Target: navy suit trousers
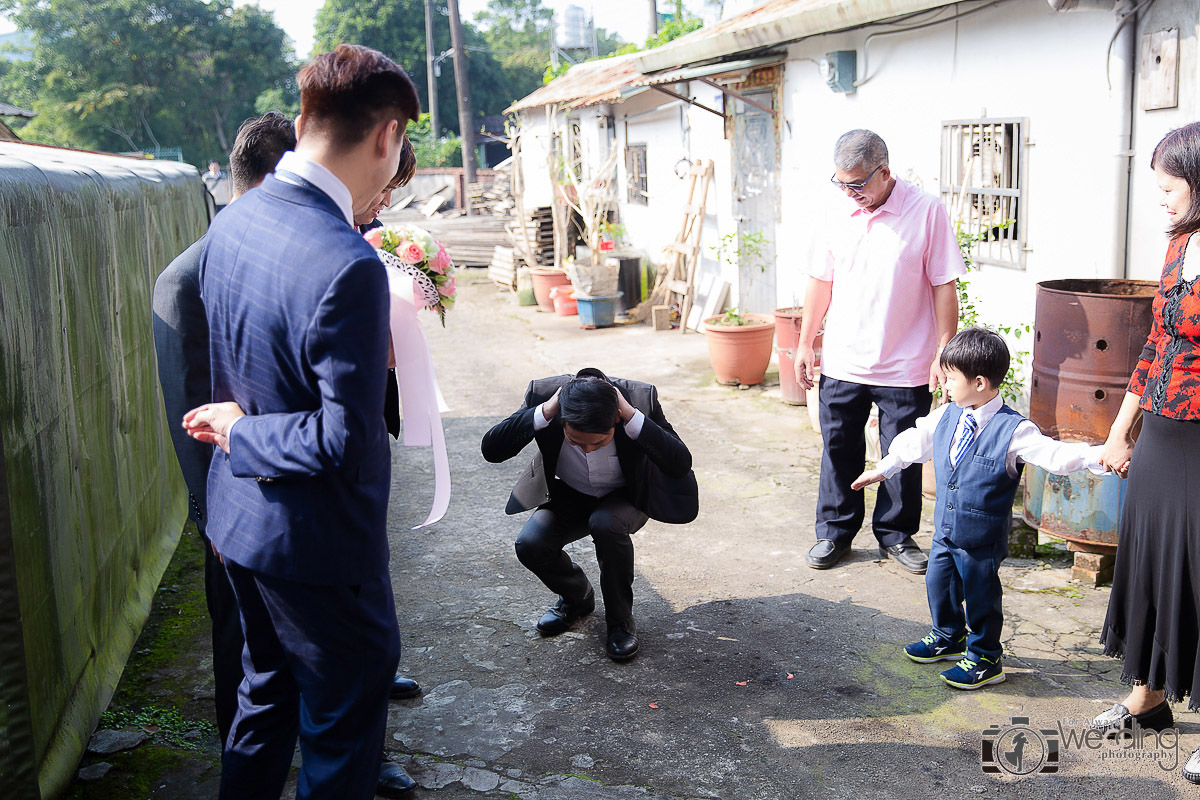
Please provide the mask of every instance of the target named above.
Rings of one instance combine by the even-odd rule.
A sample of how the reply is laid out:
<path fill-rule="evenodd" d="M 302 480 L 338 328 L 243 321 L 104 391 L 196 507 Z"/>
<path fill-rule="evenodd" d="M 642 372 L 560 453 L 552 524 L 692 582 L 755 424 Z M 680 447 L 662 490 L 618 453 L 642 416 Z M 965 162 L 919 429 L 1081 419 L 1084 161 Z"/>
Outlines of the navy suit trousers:
<path fill-rule="evenodd" d="M 819 417 L 824 447 L 821 464 L 816 521 L 816 538 L 848 543 L 861 528 L 865 515 L 864 493 L 850 489 L 853 480 L 864 470 L 866 453 L 865 429 L 873 402 L 879 409 L 879 429 L 882 452 L 886 454 L 894 437 L 900 432 L 914 426 L 917 419 L 930 411 L 931 395 L 927 387 L 885 387 L 838 380 L 821 375 L 819 389 Z M 879 484 L 872 522 L 873 531 L 881 546 L 891 546 L 918 532 L 922 506 L 920 465 L 915 464 Z"/>
<path fill-rule="evenodd" d="M 999 537 L 994 545 L 968 549 L 959 548 L 941 534 L 936 533 L 930 549 L 926 583 L 933 630 L 938 636 L 956 641 L 962 637 L 968 626 L 970 630 L 967 645 L 968 654 L 977 661 L 981 655 L 997 661 L 1002 655 L 1001 633 L 1003 624 L 1002 587 L 998 574 L 1000 564 L 1008 554 L 1007 536 Z"/>
<path fill-rule="evenodd" d="M 220 800 L 279 800 L 299 738 L 302 762 L 297 792 L 297 800 L 369 800 L 374 797 L 387 717 L 387 697 L 401 651 L 389 574 L 355 586 L 312 585 L 277 578 L 239 566 L 226 558 L 225 565 L 240 609 L 246 645 L 243 651 L 244 678 L 238 690 L 238 708 L 223 758 Z"/>

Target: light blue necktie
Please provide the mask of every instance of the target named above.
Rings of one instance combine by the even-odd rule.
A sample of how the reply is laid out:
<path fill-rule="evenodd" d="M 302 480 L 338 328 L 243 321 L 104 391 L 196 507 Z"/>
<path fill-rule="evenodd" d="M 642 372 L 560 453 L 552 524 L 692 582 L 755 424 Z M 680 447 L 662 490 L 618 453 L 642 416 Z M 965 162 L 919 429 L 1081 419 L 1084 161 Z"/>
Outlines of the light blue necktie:
<path fill-rule="evenodd" d="M 952 461 L 952 466 L 956 466 L 973 444 L 976 434 L 977 423 L 974 417 L 967 412 L 964 416 L 964 430 L 957 446 L 954 451 Z"/>

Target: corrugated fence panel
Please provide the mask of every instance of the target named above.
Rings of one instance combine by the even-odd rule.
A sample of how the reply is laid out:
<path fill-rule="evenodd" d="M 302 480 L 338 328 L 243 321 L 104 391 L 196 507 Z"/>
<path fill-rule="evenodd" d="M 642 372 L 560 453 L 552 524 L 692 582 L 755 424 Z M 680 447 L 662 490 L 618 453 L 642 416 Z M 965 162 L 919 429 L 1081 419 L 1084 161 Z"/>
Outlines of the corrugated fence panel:
<path fill-rule="evenodd" d="M 69 783 L 92 728 L 113 693 L 127 657 L 147 617 L 155 589 L 175 547 L 186 516 L 186 494 L 169 440 L 158 386 L 151 322 L 153 280 L 169 261 L 205 231 L 208 219 L 202 184 L 191 166 L 0 142 L 0 428 L 9 530 L 0 534 L 0 625 L 8 631 L 11 597 L 16 597 L 20 637 L 0 639 L 0 683 L 8 708 L 0 718 L 0 785 L 22 786 L 34 766 L 41 797 L 53 797 Z M 6 533 L 11 542 L 9 564 L 4 553 Z"/>

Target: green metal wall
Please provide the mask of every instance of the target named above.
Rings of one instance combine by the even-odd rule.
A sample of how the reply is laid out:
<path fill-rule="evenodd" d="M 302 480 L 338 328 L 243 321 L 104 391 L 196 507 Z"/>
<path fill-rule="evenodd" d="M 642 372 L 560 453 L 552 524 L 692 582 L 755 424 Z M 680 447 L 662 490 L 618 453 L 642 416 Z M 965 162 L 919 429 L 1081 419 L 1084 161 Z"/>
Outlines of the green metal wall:
<path fill-rule="evenodd" d="M 208 214 L 199 175 L 189 166 L 0 141 L 0 519 L 0 783 L 9 799 L 54 797 L 69 784 L 89 736 L 114 691 L 186 518 L 186 494 L 169 439 L 157 379 L 151 320 L 152 283 L 167 263 L 207 229 Z"/>

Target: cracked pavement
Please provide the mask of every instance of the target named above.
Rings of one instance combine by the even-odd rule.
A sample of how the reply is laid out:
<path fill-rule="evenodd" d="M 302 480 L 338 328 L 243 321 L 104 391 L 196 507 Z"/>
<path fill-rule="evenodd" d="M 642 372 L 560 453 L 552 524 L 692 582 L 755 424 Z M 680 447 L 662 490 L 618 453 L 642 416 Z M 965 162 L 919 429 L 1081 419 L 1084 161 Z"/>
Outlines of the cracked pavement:
<path fill-rule="evenodd" d="M 1033 728 L 1077 727 L 1124 695 L 1119 662 L 1103 656 L 1097 641 L 1109 591 L 1073 584 L 1068 558 L 1010 559 L 1004 564 L 1007 682 L 975 692 L 955 692 L 936 678 L 948 664 L 915 665 L 900 650 L 929 631 L 923 579 L 877 557 L 869 531 L 860 534 L 847 561 L 827 572 L 807 569 L 821 444 L 805 408 L 783 405 L 776 380 L 743 391 L 714 384 L 702 335 L 654 331 L 644 325 L 584 331 L 576 319 L 540 313 L 471 273 L 443 330 L 431 316 L 424 321 L 442 389 L 452 410 L 444 418 L 455 492 L 446 518 L 428 530 L 410 531 L 426 514 L 431 496 L 429 451 L 395 446 L 391 564 L 404 647 L 400 670 L 423 683 L 425 695 L 391 706 L 386 749 L 421 784 L 415 795 L 443 798 L 514 797 L 524 800 L 752 798 L 980 796 L 1026 798 L 1184 797 L 1192 788 L 1177 773 L 1148 760 L 1121 759 L 1103 748 L 1061 747 L 1058 773 L 1022 776 L 983 774 L 980 748 L 986 728 L 1026 716 Z M 504 516 L 504 501 L 533 449 L 502 465 L 486 464 L 478 451 L 482 433 L 517 407 L 528 380 L 587 366 L 657 384 L 667 417 L 692 450 L 701 494 L 701 516 L 689 526 L 649 523 L 636 537 L 635 609 L 642 652 L 631 662 L 616 665 L 604 656 L 602 609 L 559 637 L 541 638 L 533 624 L 554 598 L 517 561 L 511 545 L 527 515 Z M 1200 741 L 1194 717 L 1177 707 L 1179 765 Z M 585 539 L 567 550 L 597 582 L 594 550 Z M 918 542 L 927 549 L 932 513 L 929 505 Z"/>

